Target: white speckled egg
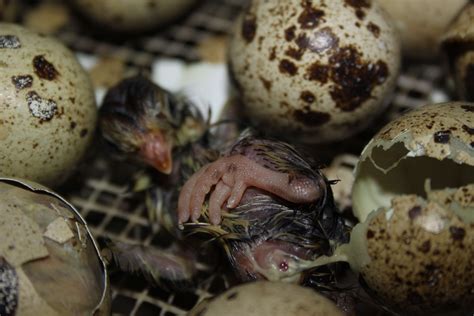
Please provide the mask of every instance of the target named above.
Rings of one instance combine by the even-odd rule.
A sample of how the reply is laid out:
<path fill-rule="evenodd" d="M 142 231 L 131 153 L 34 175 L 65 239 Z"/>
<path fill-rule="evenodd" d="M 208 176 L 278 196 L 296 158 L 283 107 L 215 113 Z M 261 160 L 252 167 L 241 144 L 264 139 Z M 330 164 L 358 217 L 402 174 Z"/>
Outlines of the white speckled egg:
<path fill-rule="evenodd" d="M 360 274 L 361 283 L 377 301 L 398 315 L 471 315 L 474 311 L 474 192 L 474 103 L 450 102 L 424 106 L 408 113 L 386 125 L 369 143 L 363 151 L 354 171 L 355 180 L 352 191 L 352 203 L 354 214 L 360 221 L 352 230 L 349 244 L 340 245 L 331 257 L 320 257 L 314 262 L 315 266 L 337 261 L 347 261 L 355 272 Z"/>
<path fill-rule="evenodd" d="M 451 0 L 447 1 L 443 0 L 376 0 L 392 17 L 395 23 L 397 30 L 400 32 L 403 55 L 410 57 L 432 59 L 438 55 L 438 48 L 440 39 L 453 19 L 457 16 L 461 9 L 470 0 Z"/>
<path fill-rule="evenodd" d="M 474 101 L 474 2 L 470 2 L 451 25 L 446 33 L 443 37 L 442 43 L 442 47 L 448 58 L 449 64 L 456 84 L 456 88 L 458 95 L 462 100 L 466 100 L 472 102 Z"/>
<path fill-rule="evenodd" d="M 167 23 L 181 16 L 197 2 L 196 0 L 103 0 L 99 1 L 95 0 L 73 0 L 74 6 L 87 17 L 96 22 L 103 25 L 112 30 L 117 31 L 138 31 L 147 30 Z"/>
<path fill-rule="evenodd" d="M 238 316 L 242 315 L 251 316 L 305 316 L 309 315 L 316 316 L 342 316 L 343 312 L 339 310 L 333 302 L 310 289 L 288 283 L 260 281 L 245 284 L 234 287 L 228 290 L 212 300 L 205 302 L 199 305 L 189 313 L 189 316 L 219 316 L 223 315 L 232 316 Z"/>
<path fill-rule="evenodd" d="M 384 11 L 371 1 L 365 0 L 302 1 L 298 0 L 282 1 L 264 1 L 254 0 L 238 20 L 230 46 L 229 57 L 230 70 L 243 99 L 248 117 L 266 131 L 278 133 L 285 138 L 307 143 L 319 143 L 340 140 L 350 136 L 368 126 L 373 119 L 385 109 L 387 95 L 393 90 L 399 69 L 400 52 L 396 32 Z"/>
<path fill-rule="evenodd" d="M 450 102 L 424 106 L 406 114 L 388 124 L 372 139 L 363 151 L 355 169 L 352 196 L 353 211 L 360 223 L 353 228 L 349 244 L 338 247 L 332 259 L 348 261 L 352 269 L 360 274 L 362 283 L 370 294 L 389 309 L 400 315 L 471 315 L 474 311 L 474 260 L 474 170 L 474 103 Z"/>
<path fill-rule="evenodd" d="M 408 113 L 390 123 L 379 132 L 364 149 L 356 167 L 352 198 L 354 213 L 362 223 L 352 231 L 351 242 L 356 248 L 347 247 L 353 252 L 353 266 L 360 272 L 369 290 L 393 310 L 411 315 L 447 315 L 448 310 L 455 315 L 473 314 L 474 295 L 474 215 L 474 103 L 451 102 L 424 106 Z"/>
<path fill-rule="evenodd" d="M 47 185 L 58 185 L 70 175 L 85 153 L 94 133 L 97 115 L 93 89 L 87 74 L 78 63 L 75 57 L 65 46 L 54 39 L 41 36 L 20 26 L 12 24 L 0 23 L 0 107 L 0 175 L 29 179 Z"/>

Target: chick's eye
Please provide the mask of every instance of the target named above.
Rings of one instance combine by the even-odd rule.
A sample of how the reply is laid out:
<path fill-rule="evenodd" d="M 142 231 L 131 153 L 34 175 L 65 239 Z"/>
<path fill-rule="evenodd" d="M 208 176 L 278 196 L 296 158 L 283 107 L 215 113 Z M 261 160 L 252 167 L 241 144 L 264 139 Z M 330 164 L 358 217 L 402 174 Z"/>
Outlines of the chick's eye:
<path fill-rule="evenodd" d="M 285 272 L 287 272 L 289 269 L 289 265 L 287 261 L 281 261 L 278 267 L 280 271 Z"/>

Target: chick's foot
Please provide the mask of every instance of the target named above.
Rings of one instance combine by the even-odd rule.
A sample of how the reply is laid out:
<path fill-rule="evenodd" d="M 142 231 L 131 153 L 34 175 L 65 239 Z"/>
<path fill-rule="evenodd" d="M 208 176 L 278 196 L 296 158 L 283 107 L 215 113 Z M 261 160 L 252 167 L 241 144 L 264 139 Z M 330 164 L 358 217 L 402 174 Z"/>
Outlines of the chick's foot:
<path fill-rule="evenodd" d="M 224 203 L 226 208 L 231 209 L 238 206 L 247 188 L 254 187 L 272 194 L 293 203 L 313 203 L 323 196 L 326 189 L 324 181 L 318 181 L 302 175 L 274 171 L 243 155 L 234 155 L 223 157 L 203 167 L 188 180 L 181 190 L 178 202 L 178 219 L 180 224 L 189 220 L 196 221 L 201 214 L 201 210 L 207 195 L 212 191 L 209 201 L 209 216 L 211 224 L 220 224 L 221 214 Z"/>

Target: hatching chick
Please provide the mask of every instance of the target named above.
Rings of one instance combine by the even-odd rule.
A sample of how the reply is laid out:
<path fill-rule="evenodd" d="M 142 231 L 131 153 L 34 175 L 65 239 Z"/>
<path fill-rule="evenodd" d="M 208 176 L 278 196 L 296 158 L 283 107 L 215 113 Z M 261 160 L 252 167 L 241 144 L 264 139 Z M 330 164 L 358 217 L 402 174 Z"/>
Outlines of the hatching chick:
<path fill-rule="evenodd" d="M 219 236 L 232 264 L 243 279 L 252 278 L 279 279 L 297 275 L 304 267 L 303 262 L 331 252 L 333 240 L 343 239 L 345 235 L 342 223 L 333 209 L 334 205 L 329 181 L 291 146 L 283 142 L 267 140 L 247 134 L 242 135 L 229 150 L 221 151 L 215 149 L 209 127 L 193 104 L 177 97 L 142 77 L 135 77 L 123 81 L 109 91 L 100 112 L 100 127 L 104 139 L 115 147 L 123 158 L 153 167 L 159 176 L 147 184 L 150 200 L 147 207 L 153 210 L 156 219 L 170 231 L 190 219 L 197 220 L 202 213 L 207 225 L 186 226 L 193 231 L 204 231 Z M 120 266 L 132 271 L 141 271 L 148 275 L 179 275 L 184 273 L 167 273 L 154 263 L 164 261 L 148 247 L 132 248 L 124 246 L 110 248 Z M 176 271 L 190 271 L 184 266 L 175 266 Z M 173 264 L 187 261 L 173 259 Z"/>
<path fill-rule="evenodd" d="M 330 255 L 334 249 L 334 245 L 347 241 L 348 231 L 343 220 L 336 211 L 329 181 L 311 164 L 291 146 L 283 142 L 248 136 L 244 136 L 236 142 L 222 158 L 204 167 L 187 182 L 181 191 L 178 210 L 180 219 L 185 220 L 187 215 L 200 222 L 184 225 L 190 232 L 204 232 L 217 237 L 226 251 L 233 267 L 242 280 L 261 279 L 298 281 L 301 277 L 301 273 L 311 266 L 311 261 L 322 255 Z"/>
<path fill-rule="evenodd" d="M 108 91 L 100 111 L 99 125 L 103 138 L 116 149 L 119 155 L 129 160 L 141 162 L 154 168 L 161 173 L 169 175 L 172 171 L 174 158 L 172 153 L 173 149 L 185 146 L 201 138 L 207 126 L 202 116 L 197 108 L 187 100 L 176 96 L 163 89 L 144 77 L 136 76 L 123 81 Z"/>

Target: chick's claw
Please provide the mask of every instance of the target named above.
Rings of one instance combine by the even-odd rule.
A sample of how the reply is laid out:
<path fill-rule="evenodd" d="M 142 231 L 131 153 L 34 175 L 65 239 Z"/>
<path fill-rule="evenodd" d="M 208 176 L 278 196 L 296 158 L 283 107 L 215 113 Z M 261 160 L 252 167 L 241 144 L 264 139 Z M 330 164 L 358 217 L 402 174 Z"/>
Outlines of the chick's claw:
<path fill-rule="evenodd" d="M 201 214 L 201 210 L 207 195 L 212 190 L 209 202 L 209 219 L 212 224 L 220 224 L 222 206 L 226 203 L 226 207 L 230 209 L 237 207 L 248 187 L 254 187 L 268 192 L 294 203 L 313 203 L 324 195 L 326 189 L 324 180 L 319 181 L 303 176 L 275 171 L 265 167 L 257 162 L 242 155 L 234 155 L 221 158 L 216 161 L 205 166 L 190 178 L 183 187 L 180 193 L 178 204 L 178 217 L 180 224 L 190 219 L 194 221 L 198 219 Z"/>

